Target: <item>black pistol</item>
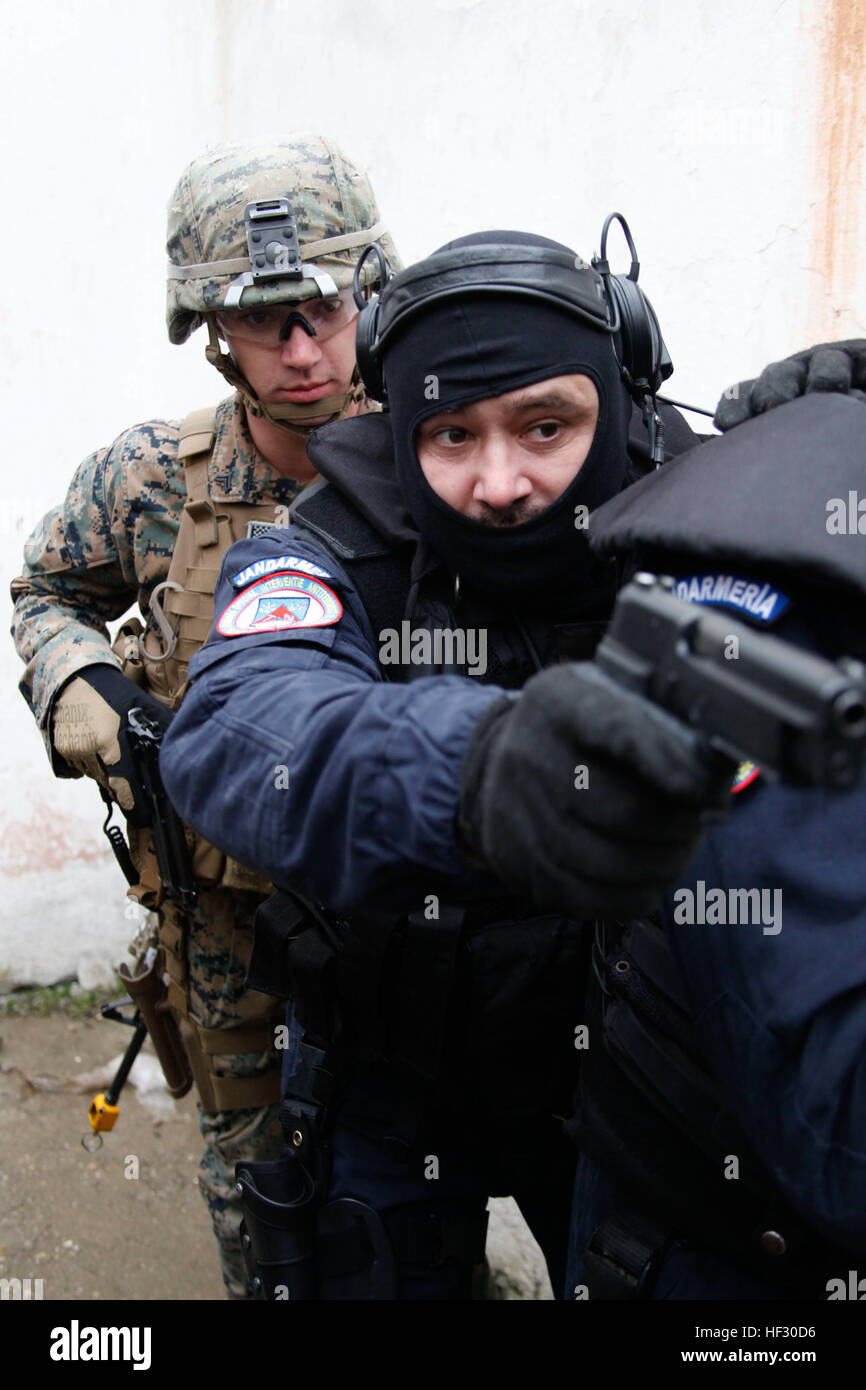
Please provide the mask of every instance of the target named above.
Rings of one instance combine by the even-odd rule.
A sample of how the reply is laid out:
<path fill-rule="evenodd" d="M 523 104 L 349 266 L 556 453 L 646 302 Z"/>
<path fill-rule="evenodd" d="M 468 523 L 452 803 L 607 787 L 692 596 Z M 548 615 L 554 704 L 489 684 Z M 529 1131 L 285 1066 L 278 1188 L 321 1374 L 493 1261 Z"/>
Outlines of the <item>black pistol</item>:
<path fill-rule="evenodd" d="M 852 787 L 859 775 L 866 738 L 866 666 L 848 657 L 836 663 L 740 623 L 720 611 L 680 600 L 673 594 L 674 579 L 641 572 L 620 592 L 610 625 L 594 656 L 598 664 L 621 684 L 657 704 L 705 736 L 712 747 L 736 759 L 755 761 L 770 778 L 798 786 Z"/>

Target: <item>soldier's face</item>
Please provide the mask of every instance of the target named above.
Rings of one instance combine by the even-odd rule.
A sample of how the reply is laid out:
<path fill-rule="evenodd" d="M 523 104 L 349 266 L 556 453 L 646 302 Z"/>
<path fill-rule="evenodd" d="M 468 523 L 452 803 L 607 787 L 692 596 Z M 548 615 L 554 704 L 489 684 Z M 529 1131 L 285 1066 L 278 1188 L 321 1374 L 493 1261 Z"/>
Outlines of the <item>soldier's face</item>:
<path fill-rule="evenodd" d="M 285 340 L 272 346 L 234 337 L 218 324 L 218 330 L 225 339 L 233 357 L 261 401 L 266 404 L 293 403 L 306 405 L 324 397 L 345 394 L 349 390 L 355 366 L 355 324 L 354 320 L 326 339 L 311 336 L 296 322 Z M 317 420 L 313 415 L 307 422 L 313 424 Z"/>
<path fill-rule="evenodd" d="M 443 411 L 424 420 L 416 432 L 416 450 L 426 480 L 441 499 L 467 517 L 495 526 L 519 525 L 537 515 L 558 498 L 579 472 L 591 448 L 598 419 L 599 401 L 595 385 L 586 375 L 570 374 L 535 383 L 505 394 Z"/>

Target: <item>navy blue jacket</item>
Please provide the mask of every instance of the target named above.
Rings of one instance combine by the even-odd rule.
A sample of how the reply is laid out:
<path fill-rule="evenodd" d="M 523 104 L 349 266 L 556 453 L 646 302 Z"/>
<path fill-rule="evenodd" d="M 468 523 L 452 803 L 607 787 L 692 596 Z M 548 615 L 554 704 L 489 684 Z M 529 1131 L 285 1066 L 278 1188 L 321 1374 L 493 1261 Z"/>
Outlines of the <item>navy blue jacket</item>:
<path fill-rule="evenodd" d="M 183 819 L 234 857 L 336 911 L 382 903 L 393 909 L 400 896 L 416 903 L 430 891 L 503 892 L 500 885 L 465 866 L 456 845 L 454 821 L 461 763 L 476 722 L 488 706 L 506 693 L 500 687 L 457 675 L 424 677 L 404 685 L 385 681 L 377 660 L 378 642 L 357 592 L 329 553 L 292 525 L 234 545 L 224 561 L 215 596 L 216 623 L 239 592 L 231 580 L 253 562 L 286 556 L 311 563 L 328 576 L 320 580 L 343 605 L 338 623 L 223 637 L 215 627 L 208 645 L 195 655 L 190 666 L 192 685 L 164 741 L 161 765 L 167 790 Z"/>

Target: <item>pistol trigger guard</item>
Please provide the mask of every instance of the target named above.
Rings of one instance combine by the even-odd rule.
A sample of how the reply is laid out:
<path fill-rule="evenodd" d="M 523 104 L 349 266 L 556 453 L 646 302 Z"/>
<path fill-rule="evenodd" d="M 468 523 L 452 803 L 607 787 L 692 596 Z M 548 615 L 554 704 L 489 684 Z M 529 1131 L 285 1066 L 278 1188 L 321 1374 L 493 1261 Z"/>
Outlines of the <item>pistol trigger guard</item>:
<path fill-rule="evenodd" d="M 159 597 L 163 591 L 169 589 L 182 592 L 184 587 L 175 581 L 167 580 L 157 585 L 151 593 L 149 601 L 149 609 L 166 644 L 166 648 L 162 654 L 154 655 L 148 649 L 145 642 L 146 633 L 142 633 L 139 639 L 139 647 L 150 662 L 157 664 L 167 661 L 174 655 L 178 640 L 177 633 L 172 627 L 159 601 Z"/>

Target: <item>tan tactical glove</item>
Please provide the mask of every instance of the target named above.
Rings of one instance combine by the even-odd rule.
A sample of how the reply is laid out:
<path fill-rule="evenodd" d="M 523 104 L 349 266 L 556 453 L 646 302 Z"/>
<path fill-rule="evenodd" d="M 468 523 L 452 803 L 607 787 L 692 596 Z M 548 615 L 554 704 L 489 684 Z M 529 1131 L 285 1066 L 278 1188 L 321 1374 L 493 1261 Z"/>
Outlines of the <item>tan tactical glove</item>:
<path fill-rule="evenodd" d="M 172 717 L 170 711 L 114 668 L 106 663 L 85 667 L 64 686 L 54 701 L 52 719 L 52 741 L 54 749 L 73 771 L 93 778 L 108 791 L 121 807 L 137 823 L 146 824 L 149 813 L 145 805 L 127 740 L 127 717 L 130 709 L 141 706 L 165 728 Z"/>

